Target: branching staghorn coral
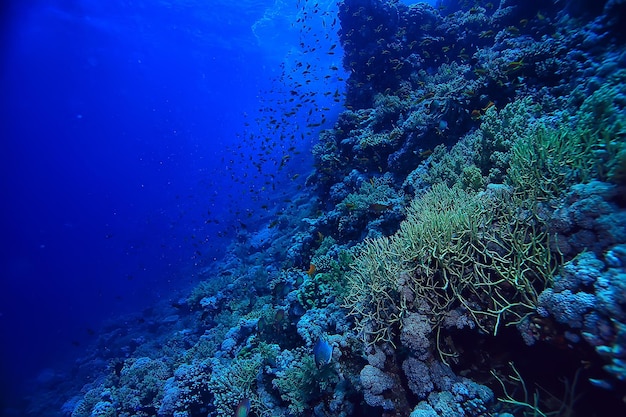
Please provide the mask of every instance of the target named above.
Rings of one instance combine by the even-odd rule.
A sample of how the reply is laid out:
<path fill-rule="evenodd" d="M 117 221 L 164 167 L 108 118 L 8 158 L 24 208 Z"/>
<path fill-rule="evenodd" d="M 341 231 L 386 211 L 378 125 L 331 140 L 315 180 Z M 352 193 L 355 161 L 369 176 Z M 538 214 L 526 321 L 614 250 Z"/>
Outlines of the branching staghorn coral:
<path fill-rule="evenodd" d="M 401 200 L 405 197 L 401 191 L 396 191 L 392 186 L 392 178 L 389 176 L 384 176 L 380 177 L 373 177 L 368 181 L 363 181 L 358 191 L 349 194 L 342 202 L 338 204 L 338 208 L 342 213 L 353 213 L 358 216 L 362 216 L 372 211 L 372 205 L 377 204 L 382 206 L 387 205 L 391 205 Z"/>
<path fill-rule="evenodd" d="M 549 249 L 550 239 L 541 205 L 560 197 L 574 184 L 597 178 L 615 181 L 621 178 L 624 148 L 624 113 L 618 88 L 602 87 L 584 102 L 579 111 L 573 116 L 566 112 L 556 119 L 532 117 L 539 108 L 527 98 L 507 105 L 501 112 L 489 109 L 478 134 L 468 138 L 454 158 L 442 148 L 442 168 L 426 182 L 434 184 L 431 191 L 413 201 L 406 219 L 394 237 L 365 241 L 357 255 L 350 281 L 350 290 L 345 302 L 357 319 L 357 328 L 369 344 L 384 341 L 393 342 L 396 330 L 407 311 L 417 311 L 430 317 L 436 329 L 439 318 L 455 308 L 462 307 L 482 330 L 496 332 L 500 324 L 515 324 L 536 307 L 537 295 L 549 282 L 557 262 Z M 483 157 L 474 161 L 487 175 L 487 181 L 504 180 L 510 187 L 491 185 L 488 192 L 475 194 L 461 189 L 481 189 L 481 181 L 473 181 L 471 186 L 461 179 L 461 167 L 468 163 L 467 153 Z M 455 171 L 451 181 L 446 181 L 450 170 Z M 494 166 L 498 174 L 492 175 Z"/>
<path fill-rule="evenodd" d="M 339 378 L 333 366 L 329 364 L 318 367 L 309 349 L 300 348 L 290 352 L 285 351 L 283 357 L 277 360 L 281 365 L 272 384 L 278 391 L 283 401 L 287 403 L 290 414 L 295 416 L 302 415 L 308 410 L 312 408 L 311 403 L 328 392 L 332 392 L 335 385 L 339 382 Z M 291 360 L 286 360 L 289 356 Z"/>
<path fill-rule="evenodd" d="M 527 125 L 523 130 L 524 134 L 516 138 L 511 147 L 509 166 L 506 179 L 518 193 L 531 202 L 546 200 L 560 196 L 576 183 L 587 183 L 593 179 L 618 183 L 623 177 L 625 171 L 626 145 L 624 138 L 626 134 L 626 89 L 623 85 L 626 75 L 626 71 L 619 71 L 614 84 L 606 83 L 585 100 L 574 114 L 563 113 L 563 120 L 554 125 L 549 124 L 546 120 Z M 525 100 L 521 102 L 530 106 L 530 102 Z"/>
<path fill-rule="evenodd" d="M 350 314 L 357 318 L 355 330 L 372 343 L 383 341 L 391 342 L 394 335 L 393 328 L 401 319 L 401 308 L 405 298 L 399 295 L 397 280 L 402 271 L 399 254 L 395 254 L 395 249 L 392 245 L 389 238 L 384 237 L 378 239 L 366 240 L 361 246 L 355 260 L 354 271 L 348 275 L 348 291 L 343 304 L 350 309 Z"/>
<path fill-rule="evenodd" d="M 238 403 L 244 399 L 249 399 L 251 403 L 251 407 L 257 415 L 262 416 L 267 414 L 267 407 L 261 402 L 255 388 L 258 375 L 261 371 L 264 362 L 263 355 L 258 352 L 247 358 L 236 358 L 226 365 L 219 365 L 214 367 L 209 386 L 211 391 L 214 396 L 214 405 L 216 406 L 218 416 L 228 416 L 232 415 Z"/>
<path fill-rule="evenodd" d="M 409 312 L 418 312 L 428 317 L 435 330 L 439 328 L 446 313 L 456 308 L 465 309 L 483 331 L 496 333 L 500 324 L 510 324 L 518 322 L 535 307 L 538 292 L 545 287 L 552 274 L 554 264 L 548 245 L 548 236 L 536 218 L 525 218 L 515 208 L 515 204 L 506 190 L 496 193 L 472 193 L 457 187 L 450 188 L 444 184 L 438 184 L 422 196 L 414 200 L 399 231 L 392 237 L 365 241 L 356 257 L 352 273 L 348 276 L 349 290 L 344 302 L 356 318 L 357 328 L 366 343 L 373 344 L 384 341 L 394 343 L 401 320 Z"/>
<path fill-rule="evenodd" d="M 550 128 L 540 125 L 534 131 L 517 141 L 512 148 L 510 166 L 507 177 L 508 182 L 527 199 L 533 202 L 547 200 L 563 193 L 574 183 L 587 182 L 594 176 L 598 175 L 597 168 L 598 162 L 594 156 L 594 149 L 602 146 L 601 141 L 604 136 L 601 132 L 594 133 L 588 130 L 579 129 L 573 130 L 564 127 L 560 129 Z"/>

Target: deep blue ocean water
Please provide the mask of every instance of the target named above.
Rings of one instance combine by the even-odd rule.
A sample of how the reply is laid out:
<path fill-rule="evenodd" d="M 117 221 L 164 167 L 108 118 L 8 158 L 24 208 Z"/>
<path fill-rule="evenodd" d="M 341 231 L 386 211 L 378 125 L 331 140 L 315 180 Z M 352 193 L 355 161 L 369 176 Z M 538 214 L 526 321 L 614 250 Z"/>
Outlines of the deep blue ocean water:
<path fill-rule="evenodd" d="M 2 232 L 0 310 L 1 370 L 2 396 L 9 396 L 44 368 L 73 359 L 92 338 L 104 319 L 145 308 L 162 299 L 174 299 L 193 284 L 196 273 L 222 255 L 236 230 L 274 191 L 266 188 L 267 174 L 285 154 L 285 145 L 276 135 L 261 131 L 254 114 L 283 100 L 288 83 L 279 80 L 300 53 L 301 29 L 293 25 L 300 1 L 225 1 L 36 0 L 5 3 L 2 22 L 1 105 Z M 306 160 L 313 136 L 306 134 L 293 139 L 289 146 Z M 291 164 L 285 175 L 305 174 L 312 168 L 306 164 Z M 256 145 L 264 135 L 278 144 L 274 150 L 261 150 Z M 306 122 L 299 114 L 290 119 L 292 132 Z M 341 90 L 342 82 L 330 80 L 322 87 Z M 334 2 L 319 2 L 320 6 L 332 10 Z M 263 175 L 253 162 L 266 163 Z M 331 64 L 340 58 L 326 57 Z"/>

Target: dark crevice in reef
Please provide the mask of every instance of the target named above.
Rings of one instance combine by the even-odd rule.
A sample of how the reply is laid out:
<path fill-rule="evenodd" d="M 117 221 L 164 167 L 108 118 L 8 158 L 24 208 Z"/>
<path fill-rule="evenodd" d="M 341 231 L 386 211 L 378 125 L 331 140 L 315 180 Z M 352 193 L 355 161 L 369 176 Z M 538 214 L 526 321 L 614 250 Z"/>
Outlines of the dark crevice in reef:
<path fill-rule="evenodd" d="M 626 385 L 616 386 L 611 390 L 595 387 L 589 382 L 589 378 L 600 378 L 603 374 L 599 364 L 604 363 L 599 356 L 590 346 L 579 344 L 575 349 L 563 339 L 547 342 L 538 342 L 531 346 L 526 345 L 515 328 L 501 328 L 497 336 L 481 334 L 477 336 L 476 332 L 469 330 L 461 330 L 450 332 L 446 335 L 452 338 L 459 354 L 457 362 L 450 362 L 451 367 L 456 373 L 493 388 L 496 398 L 504 398 L 505 394 L 493 373 L 505 381 L 515 375 L 515 370 L 511 367 L 512 363 L 523 379 L 529 396 L 528 401 L 532 403 L 532 396 L 537 392 L 541 402 L 547 404 L 553 409 L 557 409 L 561 406 L 574 408 L 560 415 L 593 416 L 607 416 L 624 407 L 624 399 L 620 393 L 625 392 Z M 505 382 L 509 393 L 517 400 L 523 400 L 524 396 L 519 385 L 515 387 Z"/>

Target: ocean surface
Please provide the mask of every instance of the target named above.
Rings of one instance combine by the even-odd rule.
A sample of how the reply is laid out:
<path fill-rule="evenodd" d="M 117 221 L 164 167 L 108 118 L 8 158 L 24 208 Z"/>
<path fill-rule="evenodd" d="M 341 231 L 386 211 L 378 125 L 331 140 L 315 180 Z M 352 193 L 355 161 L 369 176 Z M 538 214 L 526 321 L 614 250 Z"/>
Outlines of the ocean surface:
<path fill-rule="evenodd" d="M 626 4 L 619 0 L 490 1 L 460 0 L 421 2 L 386 0 L 169 0 L 17 0 L 1 5 L 0 118 L 2 193 L 0 271 L 0 416 L 11 416 L 410 416 L 608 416 L 610 410 L 626 410 L 626 57 Z"/>

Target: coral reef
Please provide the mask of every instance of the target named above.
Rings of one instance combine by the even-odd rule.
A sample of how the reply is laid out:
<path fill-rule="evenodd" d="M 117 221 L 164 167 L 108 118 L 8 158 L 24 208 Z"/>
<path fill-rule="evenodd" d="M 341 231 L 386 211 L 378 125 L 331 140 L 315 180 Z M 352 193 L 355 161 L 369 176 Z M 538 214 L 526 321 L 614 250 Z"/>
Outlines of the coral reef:
<path fill-rule="evenodd" d="M 588 2 L 582 1 L 442 1 L 438 9 L 422 2 L 409 6 L 394 0 L 345 0 L 338 3 L 344 66 L 349 74 L 344 110 L 313 146 L 314 169 L 295 199 L 308 202 L 237 234 L 226 258 L 216 263 L 184 301 L 127 330 L 145 338 L 132 340 L 115 330 L 101 334 L 98 353 L 108 365 L 95 380 L 68 396 L 62 413 L 73 416 L 227 416 L 241 409 L 257 416 L 447 416 L 574 415 L 607 415 L 610 407 L 620 407 L 626 384 L 626 223 L 626 63 L 623 1 Z M 552 370 L 540 361 L 560 354 L 569 362 Z M 320 339 L 327 343 L 325 360 L 315 362 L 315 344 Z M 555 393 L 564 378 L 572 378 L 561 401 Z M 150 341 L 152 327 L 159 327 L 160 340 Z M 533 391 L 552 401 L 533 401 Z M 606 400 L 599 405 L 588 399 L 597 395 Z"/>

